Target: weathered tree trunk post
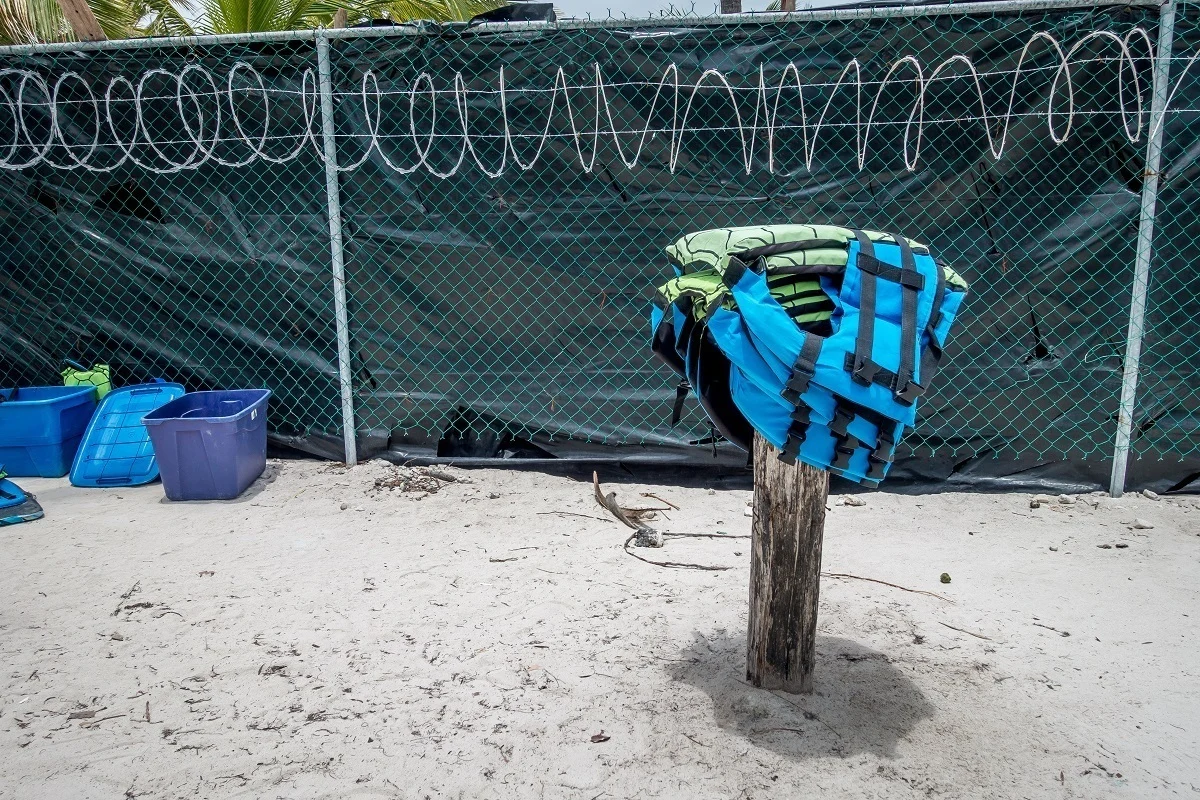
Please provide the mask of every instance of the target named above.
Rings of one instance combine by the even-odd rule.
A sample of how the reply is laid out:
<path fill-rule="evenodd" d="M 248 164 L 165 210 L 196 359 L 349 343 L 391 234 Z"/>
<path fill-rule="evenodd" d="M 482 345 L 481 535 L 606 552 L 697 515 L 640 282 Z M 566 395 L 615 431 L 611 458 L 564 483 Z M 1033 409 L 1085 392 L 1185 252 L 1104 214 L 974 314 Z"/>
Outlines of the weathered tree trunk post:
<path fill-rule="evenodd" d="M 828 488 L 828 472 L 798 462 L 794 465 L 783 464 L 770 444 L 756 434 L 754 442 L 754 495 L 747 664 L 747 680 L 757 687 L 803 693 L 812 692 L 822 543 Z"/>
<path fill-rule="evenodd" d="M 90 7 L 86 4 L 86 0 L 58 0 L 59 6 L 79 41 L 83 42 L 92 41 L 105 41 L 106 37 Z"/>
<path fill-rule="evenodd" d="M 721 0 L 720 7 L 720 14 L 738 14 L 742 12 L 741 0 Z"/>

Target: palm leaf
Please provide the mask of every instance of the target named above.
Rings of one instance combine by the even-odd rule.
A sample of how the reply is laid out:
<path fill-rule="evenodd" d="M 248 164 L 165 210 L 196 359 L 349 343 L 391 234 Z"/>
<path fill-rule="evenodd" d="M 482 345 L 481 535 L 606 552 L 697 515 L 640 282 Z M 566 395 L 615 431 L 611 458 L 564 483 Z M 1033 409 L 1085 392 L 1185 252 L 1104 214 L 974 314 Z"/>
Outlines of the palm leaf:
<path fill-rule="evenodd" d="M 389 18 L 395 21 L 408 21 L 420 19 L 427 19 L 439 22 L 466 21 L 479 14 L 499 8 L 507 4 L 504 0 L 393 0 L 388 6 Z"/>
<path fill-rule="evenodd" d="M 105 35 L 109 39 L 117 39 L 128 38 L 133 34 L 139 18 L 134 9 L 126 0 L 87 0 L 88 4 Z"/>
<path fill-rule="evenodd" d="M 70 31 L 55 0 L 0 0 L 0 44 L 30 44 L 40 42 L 55 42 L 69 40 Z"/>
<path fill-rule="evenodd" d="M 281 0 L 202 0 L 204 19 L 200 26 L 202 32 L 222 34 L 280 30 L 286 11 L 281 6 Z"/>
<path fill-rule="evenodd" d="M 171 0 L 86 0 L 107 38 L 120 39 L 143 35 L 188 35 L 194 31 Z M 74 41 L 76 37 L 66 20 L 56 0 L 0 0 L 0 43 L 9 44 Z M 178 0 L 184 8 L 190 8 L 190 0 Z"/>
<path fill-rule="evenodd" d="M 195 33 L 193 27 L 183 15 L 182 11 L 195 12 L 196 6 L 189 0 L 130 0 L 139 21 L 137 33 L 154 36 L 189 36 Z"/>

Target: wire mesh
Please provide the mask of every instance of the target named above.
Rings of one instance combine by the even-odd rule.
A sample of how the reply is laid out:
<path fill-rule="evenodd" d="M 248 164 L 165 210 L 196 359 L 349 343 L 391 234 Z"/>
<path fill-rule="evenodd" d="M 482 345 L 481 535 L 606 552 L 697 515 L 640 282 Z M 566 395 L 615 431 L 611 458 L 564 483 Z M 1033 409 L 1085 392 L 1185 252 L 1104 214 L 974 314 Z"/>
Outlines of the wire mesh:
<path fill-rule="evenodd" d="M 623 446 L 708 447 L 711 428 L 694 402 L 672 426 L 676 381 L 649 354 L 646 309 L 653 287 L 670 277 L 662 249 L 685 232 L 743 224 L 823 222 L 894 231 L 928 243 L 972 283 L 972 292 L 908 450 L 922 458 L 1111 459 L 1127 327 L 1157 11 L 1150 8 L 1008 5 L 546 25 L 439 27 L 337 33 L 330 43 L 355 413 L 359 435 L 400 448 L 432 448 L 473 431 Z M 57 381 L 62 359 L 112 364 L 115 385 L 161 375 L 200 389 L 260 385 L 274 390 L 270 423 L 275 434 L 309 440 L 340 435 L 337 351 L 314 42 L 290 34 L 280 39 L 27 50 L 0 56 L 0 232 L 6 242 L 0 266 L 0 385 Z M 1193 263 L 1197 77 L 1184 68 L 1197 48 L 1195 4 L 1181 8 L 1167 145 L 1168 183 L 1160 207 L 1135 453 L 1182 459 L 1196 453 L 1196 358 L 1183 323 L 1197 303 L 1186 264 Z"/>
<path fill-rule="evenodd" d="M 10 137 L 4 141 L 5 170 L 0 178 L 0 235 L 5 240 L 0 263 L 0 385 L 58 382 L 63 359 L 110 365 L 115 386 L 163 376 L 193 389 L 271 387 L 270 428 L 283 436 L 340 431 L 324 171 L 313 142 L 316 89 L 312 42 L 126 50 L 117 47 L 85 53 L 61 52 L 4 59 L 0 88 L 0 124 Z"/>
<path fill-rule="evenodd" d="M 1200 297 L 1195 266 L 1200 259 L 1200 155 L 1197 151 L 1200 109 L 1195 100 L 1200 93 L 1200 64 L 1196 63 L 1200 47 L 1200 4 L 1190 2 L 1178 6 L 1170 85 L 1174 94 L 1164 124 L 1164 152 L 1147 309 L 1147 318 L 1136 411 L 1134 418 L 1132 452 L 1135 458 L 1149 457 L 1160 460 L 1176 460 L 1200 454 L 1200 349 L 1197 345 L 1196 320 L 1200 319 Z"/>
<path fill-rule="evenodd" d="M 347 218 L 359 233 L 348 257 L 359 420 L 409 439 L 446 430 L 449 416 L 484 415 L 503 426 L 622 444 L 699 442 L 710 434 L 704 415 L 690 400 L 679 426 L 669 427 L 676 386 L 647 356 L 645 309 L 648 289 L 666 278 L 662 247 L 687 231 L 732 225 L 816 221 L 902 232 L 931 244 L 970 278 L 975 289 L 944 372 L 912 442 L 923 453 L 1105 459 L 1111 449 L 1133 257 L 1129 225 L 1137 217 L 1138 99 L 1148 93 L 1150 11 L 1125 10 L 803 21 L 688 27 L 590 28 L 432 37 L 399 48 L 390 40 L 337 41 L 335 64 L 342 109 L 339 148 L 363 162 L 342 185 Z M 1118 93 L 1123 71 L 1141 82 Z"/>

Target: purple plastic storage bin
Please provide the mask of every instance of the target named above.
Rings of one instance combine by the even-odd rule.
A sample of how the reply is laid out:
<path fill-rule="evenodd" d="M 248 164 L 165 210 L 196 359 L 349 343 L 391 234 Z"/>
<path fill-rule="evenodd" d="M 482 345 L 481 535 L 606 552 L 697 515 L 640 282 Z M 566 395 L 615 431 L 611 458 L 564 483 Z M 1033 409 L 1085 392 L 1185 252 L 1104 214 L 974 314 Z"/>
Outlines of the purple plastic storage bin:
<path fill-rule="evenodd" d="M 92 386 L 38 386 L 0 390 L 0 465 L 13 477 L 60 477 L 68 473 L 83 434 L 96 408 L 96 389 Z"/>
<path fill-rule="evenodd" d="M 237 497 L 257 479 L 265 469 L 266 449 L 266 418 L 269 389 L 191 392 L 147 414 L 142 421 L 149 433 L 167 499 L 175 501 L 198 500 L 229 500 Z"/>

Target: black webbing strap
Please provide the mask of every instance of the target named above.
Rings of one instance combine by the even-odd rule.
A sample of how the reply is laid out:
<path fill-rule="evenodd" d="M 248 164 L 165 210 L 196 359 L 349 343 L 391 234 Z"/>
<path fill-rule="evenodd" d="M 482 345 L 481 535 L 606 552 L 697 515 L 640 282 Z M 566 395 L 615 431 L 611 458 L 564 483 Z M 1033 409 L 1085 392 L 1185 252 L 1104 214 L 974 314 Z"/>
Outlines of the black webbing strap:
<path fill-rule="evenodd" d="M 733 254 L 747 262 L 759 258 L 764 258 L 775 255 L 808 250 L 829 248 L 840 249 L 844 247 L 844 243 L 834 240 L 810 239 L 768 244 L 739 251 Z"/>
<path fill-rule="evenodd" d="M 855 413 L 844 404 L 839 402 L 835 406 L 833 419 L 829 422 L 828 427 L 833 434 L 838 437 L 844 437 L 848 436 L 848 427 L 855 417 Z"/>
<path fill-rule="evenodd" d="M 725 285 L 730 288 L 734 287 L 741 279 L 747 270 L 751 269 L 751 262 L 744 261 L 736 255 L 730 255 L 726 268 L 721 274 L 722 280 Z"/>
<path fill-rule="evenodd" d="M 852 436 L 835 436 L 836 440 L 834 456 L 830 464 L 831 468 L 838 470 L 844 471 L 848 469 L 850 465 L 850 461 L 853 456 L 855 451 L 861 446 L 861 442 L 856 438 Z"/>
<path fill-rule="evenodd" d="M 691 388 L 689 381 L 683 380 L 677 385 L 671 420 L 671 427 L 676 426 L 680 421 L 685 400 Z"/>
<path fill-rule="evenodd" d="M 896 431 L 900 423 L 884 414 L 873 409 L 840 397 L 836 397 L 834 415 L 828 426 L 835 435 L 848 436 L 848 426 L 857 417 L 878 430 L 878 447 L 894 447 L 897 441 Z"/>
<path fill-rule="evenodd" d="M 801 446 L 805 440 L 810 422 L 810 408 L 806 405 L 801 403 L 796 406 L 791 415 L 792 422 L 787 432 L 784 445 L 779 458 L 789 464 L 794 464 L 798 457 Z"/>
<path fill-rule="evenodd" d="M 793 405 L 800 405 L 800 398 L 808 389 L 809 384 L 815 373 L 816 362 L 820 355 L 823 338 L 803 331 L 804 342 L 799 353 L 792 366 L 792 373 L 781 393 L 782 397 Z"/>
<path fill-rule="evenodd" d="M 896 392 L 899 384 L 897 373 L 878 365 L 874 365 L 874 369 L 870 371 L 870 382 Z M 844 367 L 848 372 L 853 372 L 855 361 L 854 355 L 847 353 L 844 359 Z"/>
<path fill-rule="evenodd" d="M 873 346 L 876 296 L 876 277 L 874 272 L 860 270 L 860 307 L 859 322 L 855 346 L 852 376 L 855 381 L 863 385 L 869 385 L 878 367 L 871 359 Z M 858 265 L 863 263 L 865 257 L 871 261 L 876 261 L 874 247 L 869 237 L 863 231 L 855 229 L 854 233 L 859 245 Z"/>
<path fill-rule="evenodd" d="M 921 277 L 920 286 L 915 287 L 909 283 L 901 282 L 901 295 L 902 301 L 901 322 L 900 360 L 897 378 L 897 399 L 910 404 L 924 391 L 915 381 L 915 361 L 918 344 L 917 318 L 918 292 L 924 288 L 923 276 L 917 273 L 914 255 L 906 239 L 898 234 L 892 234 L 900 250 L 902 267 L 905 272 L 911 272 Z M 911 394 L 914 389 L 920 389 L 915 394 Z"/>
<path fill-rule="evenodd" d="M 915 262 L 903 267 L 896 267 L 872 257 L 864 258 L 860 256 L 858 266 L 861 271 L 869 272 L 877 277 L 897 283 L 905 287 L 919 291 L 924 290 L 925 276 L 915 269 Z M 902 237 L 897 237 L 897 241 L 901 241 Z"/>
<path fill-rule="evenodd" d="M 936 291 L 926 331 L 929 341 L 927 346 L 923 352 L 920 363 L 920 371 L 921 387 L 929 387 L 939 368 L 943 351 L 941 342 L 937 338 L 936 329 L 941 319 L 941 308 L 945 291 L 945 277 L 943 267 L 938 263 Z"/>
<path fill-rule="evenodd" d="M 868 462 L 869 466 L 865 476 L 867 480 L 881 481 L 885 478 L 889 465 L 893 462 L 894 456 L 894 452 L 889 450 L 886 456 L 880 456 L 877 449 L 868 454 Z"/>

